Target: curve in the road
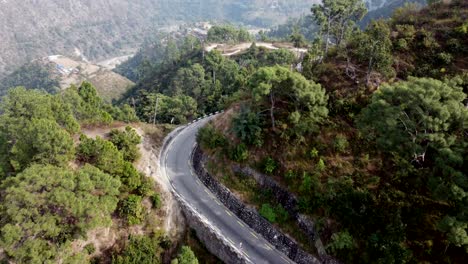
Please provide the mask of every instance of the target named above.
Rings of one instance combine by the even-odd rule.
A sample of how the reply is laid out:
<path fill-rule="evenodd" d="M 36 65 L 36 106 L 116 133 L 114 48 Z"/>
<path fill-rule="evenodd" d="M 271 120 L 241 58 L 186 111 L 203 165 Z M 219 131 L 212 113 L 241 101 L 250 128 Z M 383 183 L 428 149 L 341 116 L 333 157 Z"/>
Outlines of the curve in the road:
<path fill-rule="evenodd" d="M 199 129 L 207 123 L 212 117 L 209 117 L 194 123 L 178 131 L 172 135 L 161 154 L 161 167 L 169 180 L 174 192 L 185 201 L 199 214 L 208 220 L 212 228 L 220 232 L 233 247 L 242 253 L 249 262 L 257 264 L 266 263 L 280 263 L 278 264 L 294 263 L 262 237 L 240 220 L 235 214 L 231 212 L 205 187 L 194 173 L 193 168 L 190 162 L 192 152 L 196 143 L 196 135 Z"/>

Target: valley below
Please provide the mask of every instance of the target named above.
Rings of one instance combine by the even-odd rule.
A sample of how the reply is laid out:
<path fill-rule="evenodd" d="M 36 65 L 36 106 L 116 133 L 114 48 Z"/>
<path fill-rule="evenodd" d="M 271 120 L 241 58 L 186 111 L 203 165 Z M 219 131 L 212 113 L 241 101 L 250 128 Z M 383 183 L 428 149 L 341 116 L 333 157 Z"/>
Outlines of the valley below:
<path fill-rule="evenodd" d="M 0 0 L 0 263 L 31 264 L 51 263 L 108 264 L 396 264 L 422 263 L 465 264 L 468 254 L 468 2 L 463 0 L 186 0 L 75 0 Z"/>

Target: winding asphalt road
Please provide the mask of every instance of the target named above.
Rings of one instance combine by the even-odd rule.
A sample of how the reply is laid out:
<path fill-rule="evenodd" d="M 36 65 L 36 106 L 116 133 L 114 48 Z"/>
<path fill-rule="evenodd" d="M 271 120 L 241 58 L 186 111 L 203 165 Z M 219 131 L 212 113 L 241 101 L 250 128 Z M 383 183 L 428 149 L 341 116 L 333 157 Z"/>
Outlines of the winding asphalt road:
<path fill-rule="evenodd" d="M 196 137 L 197 131 L 209 121 L 211 117 L 200 120 L 186 127 L 177 135 L 172 140 L 163 151 L 161 158 L 161 167 L 168 177 L 174 191 L 192 206 L 196 211 L 207 219 L 213 227 L 221 233 L 231 245 L 241 252 L 250 262 L 255 264 L 268 263 L 280 264 L 287 263 L 294 263 L 283 254 L 277 250 L 268 242 L 244 223 L 231 212 L 203 185 L 195 174 L 190 161 L 192 152 L 196 143 Z"/>

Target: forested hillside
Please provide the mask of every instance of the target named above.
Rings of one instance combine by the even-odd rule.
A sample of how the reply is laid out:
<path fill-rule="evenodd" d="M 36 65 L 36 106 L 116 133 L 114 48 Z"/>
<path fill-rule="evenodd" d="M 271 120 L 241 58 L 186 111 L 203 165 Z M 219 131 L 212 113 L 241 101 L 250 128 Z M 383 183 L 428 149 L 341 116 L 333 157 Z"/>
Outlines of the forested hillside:
<path fill-rule="evenodd" d="M 364 27 L 372 21 L 372 20 L 390 17 L 396 8 L 409 4 L 417 4 L 422 6 L 427 4 L 428 1 L 424 0 L 391 0 L 387 1 L 375 0 L 370 0 L 365 2 L 370 6 L 368 14 L 364 17 L 360 24 L 364 26 Z"/>
<path fill-rule="evenodd" d="M 69 88 L 70 85 L 79 84 L 85 81 L 93 84 L 96 88 L 100 97 L 104 99 L 108 103 L 118 99 L 134 85 L 134 83 L 122 76 L 103 67 L 87 62 L 80 60 L 75 60 L 62 56 L 57 55 L 36 60 L 26 64 L 4 78 L 0 80 L 0 96 L 6 95 L 10 89 L 19 86 L 25 87 L 27 89 L 36 89 L 43 90 L 49 93 L 54 94 Z"/>
<path fill-rule="evenodd" d="M 143 139 L 133 127 L 116 124 L 118 128 L 112 129 L 114 120 L 127 123 L 137 121 L 134 111 L 128 105 L 119 108 L 106 104 L 97 95 L 95 88 L 87 82 L 78 87 L 71 87 L 58 95 L 52 95 L 36 90 L 27 90 L 20 87 L 10 90 L 0 104 L 0 219 L 0 258 L 1 262 L 26 263 L 161 263 L 172 256 L 175 263 L 199 263 L 189 247 L 182 247 L 179 255 L 174 246 L 179 241 L 172 241 L 161 228 L 163 199 L 153 179 L 137 170 L 136 163 L 141 155 L 139 145 Z M 90 129 L 97 126 L 109 132 L 99 136 L 94 135 L 86 136 L 83 128 Z"/>
<path fill-rule="evenodd" d="M 290 17 L 286 23 L 275 26 L 265 34 L 266 37 L 278 40 L 289 39 L 291 35 L 296 31 L 305 36 L 305 38 L 311 41 L 317 37 L 317 27 L 314 22 L 312 14 L 307 14 L 298 18 Z M 425 0 L 368 0 L 369 1 L 364 1 L 367 7 L 368 11 L 359 23 L 361 28 L 365 28 L 372 20 L 379 19 L 385 19 L 391 17 L 394 10 L 405 5 L 412 4 L 417 4 L 422 7 L 426 4 Z"/>
<path fill-rule="evenodd" d="M 189 38 L 174 40 L 169 46 L 154 46 L 153 52 L 165 53 L 165 57 L 155 63 L 148 61 L 138 65 L 137 85 L 127 97 L 128 102 L 134 101 L 138 116 L 144 121 L 152 121 L 156 101 L 160 98 L 156 122 L 183 123 L 205 113 L 225 109 L 225 113 L 199 132 L 199 143 L 210 158 L 208 168 L 223 183 L 254 207 L 267 219 L 292 236 L 312 253 L 311 245 L 298 230 L 297 224 L 268 190 L 261 189 L 250 177 L 233 173 L 230 165 L 246 166 L 268 175 L 299 198 L 298 210 L 315 220 L 327 252 L 345 263 L 465 263 L 468 244 L 466 211 L 468 184 L 467 138 L 468 132 L 467 83 L 468 39 L 467 34 L 468 4 L 464 1 L 432 1 L 429 6 L 411 5 L 396 9 L 388 20 L 372 20 L 364 30 L 358 26 L 367 11 L 363 2 L 357 1 L 324 1 L 325 6 L 314 6 L 309 21 L 317 26 L 318 39 L 310 43 L 297 30 L 290 35 L 290 40 L 307 46 L 310 50 L 302 59 L 286 50 L 268 50 L 254 45 L 248 50 L 229 58 L 216 51 L 206 52 L 199 41 Z M 330 20 L 330 12 L 338 17 Z"/>
<path fill-rule="evenodd" d="M 289 16 L 294 16 L 298 15 L 308 8 L 315 0 L 288 1 L 284 0 L 276 1 L 266 0 L 244 1 L 227 1 L 205 0 L 198 1 L 128 0 L 109 1 L 95 0 L 64 1 L 60 0 L 0 1 L 0 34 L 2 38 L 0 45 L 0 77 L 15 70 L 21 65 L 34 59 L 56 54 L 61 54 L 67 56 L 82 55 L 90 60 L 95 60 L 127 53 L 129 49 L 135 49 L 146 38 L 157 30 L 174 28 L 177 24 L 194 21 L 219 20 L 228 20 L 232 22 L 252 25 L 267 26 L 283 22 Z"/>
<path fill-rule="evenodd" d="M 159 185 L 139 169 L 138 162 L 145 150 L 154 151 L 171 129 L 217 111 L 223 111 L 197 133 L 197 142 L 206 158 L 205 169 L 246 204 L 322 262 L 365 263 L 466 263 L 468 252 L 468 3 L 464 0 L 430 0 L 427 5 L 409 4 L 396 8 L 402 1 L 324 0 L 320 6 L 312 1 L 149 1 L 30 1 L 0 1 L 0 73 L 9 60 L 12 70 L 22 60 L 59 52 L 73 52 L 76 47 L 88 57 L 97 58 L 130 47 L 145 38 L 145 42 L 135 56 L 114 70 L 136 83 L 114 106 L 103 100 L 89 81 L 60 91 L 60 84 L 34 63 L 24 69 L 35 74 L 35 78 L 18 75 L 2 85 L 13 86 L 21 79 L 37 91 L 14 86 L 0 99 L 0 263 L 198 263 L 197 258 L 206 253 L 189 229 L 187 241 L 176 241 L 167 236 L 163 226 L 165 200 Z M 207 19 L 230 21 L 216 23 L 201 37 L 188 28 L 148 36 L 152 28 L 177 22 Z M 237 22 L 266 26 L 276 23 L 283 24 L 270 31 L 253 35 Z M 312 220 L 317 235 L 312 239 L 303 232 L 303 225 L 293 213 Z M 263 176 L 282 190 L 281 197 L 244 171 Z M 143 127 L 149 127 L 157 140 L 142 148 Z M 381 12 L 381 6 L 395 10 L 384 19 L 373 19 L 369 12 Z M 237 44 L 245 48 L 232 52 L 223 48 Z M 209 256 L 199 263 L 216 262 Z M 278 42 L 261 46 L 265 40 Z M 96 34 L 102 38 L 90 40 Z"/>

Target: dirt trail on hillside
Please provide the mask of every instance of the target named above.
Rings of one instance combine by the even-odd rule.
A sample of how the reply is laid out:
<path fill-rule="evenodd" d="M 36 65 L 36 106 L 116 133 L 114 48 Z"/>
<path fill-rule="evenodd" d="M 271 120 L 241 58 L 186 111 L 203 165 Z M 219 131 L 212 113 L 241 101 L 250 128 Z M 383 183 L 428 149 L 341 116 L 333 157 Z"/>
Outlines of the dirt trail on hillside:
<path fill-rule="evenodd" d="M 254 42 L 245 42 L 247 43 L 242 43 L 234 45 L 215 43 L 209 45 L 204 49 L 208 52 L 213 50 L 217 50 L 221 52 L 223 56 L 232 56 L 247 50 L 251 47 Z M 289 50 L 299 55 L 307 52 L 307 49 L 303 48 L 297 48 L 293 47 L 291 43 L 275 43 L 259 42 L 255 42 L 257 47 L 263 47 L 272 50 L 276 50 L 280 48 L 284 48 Z"/>

